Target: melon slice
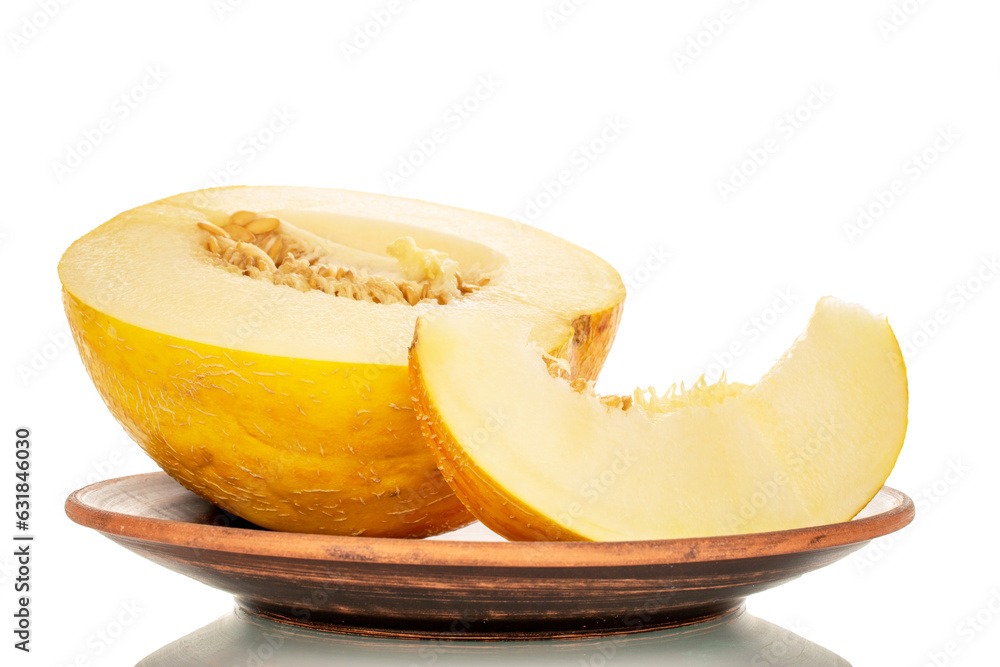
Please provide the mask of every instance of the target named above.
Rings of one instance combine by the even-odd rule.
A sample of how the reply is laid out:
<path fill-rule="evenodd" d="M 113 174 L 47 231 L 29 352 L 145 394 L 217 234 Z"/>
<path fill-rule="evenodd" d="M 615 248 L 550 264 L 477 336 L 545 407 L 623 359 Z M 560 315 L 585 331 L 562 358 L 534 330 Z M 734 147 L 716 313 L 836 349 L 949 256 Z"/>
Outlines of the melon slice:
<path fill-rule="evenodd" d="M 158 464 L 182 484 L 216 504 L 263 527 L 290 531 L 420 538 L 455 528 L 473 520 L 442 478 L 422 438 L 409 396 L 406 353 L 418 315 L 453 310 L 521 323 L 541 348 L 565 360 L 574 376 L 595 378 L 616 332 L 625 290 L 617 273 L 598 257 L 550 234 L 500 218 L 412 200 L 334 190 L 282 187 L 237 187 L 179 195 L 125 212 L 73 243 L 59 263 L 65 309 L 85 366 L 112 413 Z"/>
<path fill-rule="evenodd" d="M 598 396 L 589 382 L 572 378 L 565 364 L 528 341 L 525 331 L 515 323 L 497 322 L 458 313 L 419 319 L 410 353 L 411 381 L 424 432 L 447 479 L 474 515 L 496 532 L 514 540 L 625 540 L 712 536 L 796 528 L 850 520 L 879 491 L 893 467 L 902 446 L 907 422 L 907 383 L 899 346 L 885 318 L 828 297 L 819 302 L 804 334 L 758 384 L 750 386 L 723 381 L 709 385 L 702 380 L 688 390 L 672 388 L 660 397 L 652 388 L 624 396 Z"/>

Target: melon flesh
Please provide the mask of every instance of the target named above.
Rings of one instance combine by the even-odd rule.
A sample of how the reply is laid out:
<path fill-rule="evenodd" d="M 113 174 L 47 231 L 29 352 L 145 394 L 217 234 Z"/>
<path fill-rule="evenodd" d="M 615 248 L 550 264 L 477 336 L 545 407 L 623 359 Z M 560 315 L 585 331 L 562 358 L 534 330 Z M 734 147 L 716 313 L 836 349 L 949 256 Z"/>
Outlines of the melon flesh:
<path fill-rule="evenodd" d="M 624 289 L 616 271 L 596 256 L 550 234 L 500 218 L 417 201 L 344 191 L 282 187 L 235 187 L 183 194 L 125 212 L 73 243 L 59 263 L 66 312 L 84 364 L 111 412 L 160 466 L 188 488 L 216 504 L 263 527 L 288 531 L 417 538 L 456 528 L 474 519 L 443 480 L 421 436 L 409 395 L 406 352 L 417 317 L 455 309 L 519 323 L 543 349 L 565 360 L 575 376 L 595 378 L 618 327 Z M 232 226 L 270 231 L 248 235 Z"/>
<path fill-rule="evenodd" d="M 878 492 L 893 467 L 903 443 L 907 420 L 907 380 L 898 344 L 885 318 L 829 297 L 819 302 L 806 330 L 768 374 L 754 386 L 723 382 L 657 395 L 651 388 L 623 397 L 600 397 L 583 381 L 568 382 L 565 374 L 534 345 L 517 325 L 455 314 L 419 320 L 411 353 L 411 381 L 426 435 L 448 480 L 473 513 L 495 531 L 511 539 L 627 540 L 708 536 L 799 528 L 849 520 Z"/>

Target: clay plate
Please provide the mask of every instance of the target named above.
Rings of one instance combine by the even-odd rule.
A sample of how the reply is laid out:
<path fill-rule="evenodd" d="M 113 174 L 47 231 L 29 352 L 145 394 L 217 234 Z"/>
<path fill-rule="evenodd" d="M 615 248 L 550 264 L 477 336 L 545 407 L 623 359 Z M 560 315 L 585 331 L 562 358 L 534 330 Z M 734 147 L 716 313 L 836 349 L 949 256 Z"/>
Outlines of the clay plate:
<path fill-rule="evenodd" d="M 838 560 L 874 539 L 904 527 L 914 518 L 914 503 L 903 493 L 886 486 L 853 521 L 824 526 L 746 535 L 652 541 L 535 543 L 446 539 L 415 540 L 294 534 L 263 530 L 223 512 L 173 481 L 163 472 L 107 480 L 76 491 L 66 500 L 66 513 L 75 522 L 94 529 L 145 558 L 234 595 L 239 606 L 250 613 L 294 625 L 376 636 L 514 639 L 552 637 L 582 637 L 653 630 L 705 621 L 738 610 L 748 595 L 773 587 Z"/>

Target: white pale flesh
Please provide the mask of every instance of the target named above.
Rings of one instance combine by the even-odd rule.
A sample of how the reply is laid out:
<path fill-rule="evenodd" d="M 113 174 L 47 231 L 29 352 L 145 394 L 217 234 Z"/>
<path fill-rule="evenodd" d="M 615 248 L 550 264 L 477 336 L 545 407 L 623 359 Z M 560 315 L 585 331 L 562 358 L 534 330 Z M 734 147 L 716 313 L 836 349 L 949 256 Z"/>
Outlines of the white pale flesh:
<path fill-rule="evenodd" d="M 333 361 L 403 365 L 417 315 L 446 310 L 480 311 L 529 326 L 537 343 L 552 349 L 572 336 L 572 318 L 618 304 L 624 289 L 616 272 L 596 256 L 553 235 L 503 218 L 419 201 L 362 193 L 315 188 L 229 187 L 179 195 L 125 212 L 72 244 L 60 264 L 60 277 L 67 290 L 87 305 L 127 323 L 183 339 L 264 354 Z M 305 292 L 230 273 L 214 264 L 204 247 L 207 233 L 196 229 L 198 221 L 222 225 L 238 209 L 271 215 L 326 240 L 346 262 L 392 278 L 395 262 L 385 250 L 396 238 L 412 237 L 421 248 L 445 251 L 464 271 L 477 270 L 490 275 L 490 285 L 444 306 L 425 301 L 416 305 L 378 304 L 335 297 L 316 290 Z"/>
<path fill-rule="evenodd" d="M 551 377 L 538 351 L 525 343 L 525 332 L 515 324 L 490 322 L 457 314 L 418 323 L 416 348 L 423 385 L 440 418 L 469 460 L 509 496 L 578 535 L 595 540 L 650 539 L 736 534 L 819 525 L 851 519 L 880 490 L 902 447 L 907 419 L 906 375 L 898 345 L 885 318 L 829 297 L 820 301 L 806 331 L 756 386 L 733 386 L 730 396 L 655 412 L 636 405 L 627 410 L 606 407 L 591 393 L 574 391 L 564 380 Z"/>

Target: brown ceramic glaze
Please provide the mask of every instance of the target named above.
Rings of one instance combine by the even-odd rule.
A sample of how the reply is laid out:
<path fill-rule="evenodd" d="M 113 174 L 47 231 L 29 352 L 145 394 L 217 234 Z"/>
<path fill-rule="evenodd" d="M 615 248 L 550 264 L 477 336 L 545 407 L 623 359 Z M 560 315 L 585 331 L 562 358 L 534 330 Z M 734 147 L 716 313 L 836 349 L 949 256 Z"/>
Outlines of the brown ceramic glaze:
<path fill-rule="evenodd" d="M 530 543 L 347 537 L 269 532 L 225 514 L 160 472 L 103 481 L 75 492 L 67 499 L 66 512 L 73 521 L 92 528 L 152 561 L 230 593 L 245 611 L 288 623 L 328 630 L 380 636 L 478 638 L 578 637 L 644 631 L 699 622 L 739 609 L 748 595 L 773 587 L 841 559 L 873 539 L 905 527 L 914 517 L 914 503 L 904 494 L 886 486 L 853 521 L 820 527 L 746 535 L 688 539 L 622 542 Z"/>

